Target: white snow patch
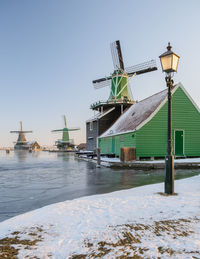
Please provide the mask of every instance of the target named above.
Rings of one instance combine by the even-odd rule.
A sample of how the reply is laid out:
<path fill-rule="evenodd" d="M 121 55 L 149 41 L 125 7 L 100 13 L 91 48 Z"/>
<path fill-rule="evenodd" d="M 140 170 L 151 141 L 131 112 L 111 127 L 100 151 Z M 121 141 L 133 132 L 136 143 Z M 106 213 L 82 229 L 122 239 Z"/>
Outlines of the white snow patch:
<path fill-rule="evenodd" d="M 174 159 L 174 163 L 200 163 L 200 157 L 195 157 L 197 158 L 188 158 Z M 133 163 L 133 164 L 135 163 L 150 164 L 152 163 L 155 164 L 165 163 L 165 160 L 163 159 L 161 160 L 142 160 L 129 162 L 129 163 Z M 105 157 L 101 157 L 101 161 L 105 162 L 114 163 L 120 163 L 120 158 L 113 158 Z"/>

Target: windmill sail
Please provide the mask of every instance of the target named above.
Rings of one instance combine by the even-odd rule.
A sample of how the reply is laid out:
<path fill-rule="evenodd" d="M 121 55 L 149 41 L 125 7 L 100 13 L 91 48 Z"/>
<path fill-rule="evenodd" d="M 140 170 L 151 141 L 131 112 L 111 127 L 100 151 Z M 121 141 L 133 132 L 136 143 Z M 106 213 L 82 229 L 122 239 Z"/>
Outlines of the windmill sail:
<path fill-rule="evenodd" d="M 116 41 L 110 44 L 112 57 L 114 68 L 114 70 L 111 76 L 102 78 L 95 80 L 92 81 L 95 89 L 104 88 L 102 87 L 110 86 L 110 94 L 107 103 L 111 103 L 116 101 L 121 102 L 124 104 L 125 102 L 130 104 L 133 103 L 133 99 L 130 87 L 129 82 L 135 75 L 138 75 L 157 70 L 156 62 L 155 60 L 151 60 L 137 65 L 125 68 L 124 69 L 124 65 L 123 58 L 119 39 Z M 100 108 L 102 102 L 98 102 L 94 103 L 91 107 L 92 109 L 97 110 Z"/>
<path fill-rule="evenodd" d="M 141 74 L 157 70 L 156 62 L 155 60 L 152 60 L 142 63 L 126 68 L 125 67 L 125 72 L 130 76 L 134 74 L 138 75 Z"/>
<path fill-rule="evenodd" d="M 108 78 L 104 77 L 106 78 L 100 78 L 102 79 L 95 80 L 92 82 L 95 89 L 103 88 L 104 87 L 112 85 L 111 84 L 111 80 L 112 82 L 111 77 L 106 77 Z"/>
<path fill-rule="evenodd" d="M 119 70 L 120 69 L 124 70 L 124 64 L 121 50 L 120 41 L 118 40 L 112 43 L 111 44 L 111 51 L 112 57 L 114 68 L 115 70 Z"/>

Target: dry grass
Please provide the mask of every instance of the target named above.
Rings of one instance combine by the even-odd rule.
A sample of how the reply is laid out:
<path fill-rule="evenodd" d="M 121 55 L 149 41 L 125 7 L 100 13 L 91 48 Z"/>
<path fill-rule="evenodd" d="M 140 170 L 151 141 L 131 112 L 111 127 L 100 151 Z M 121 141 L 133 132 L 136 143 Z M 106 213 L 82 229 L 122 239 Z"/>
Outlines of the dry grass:
<path fill-rule="evenodd" d="M 200 222 L 200 218 L 194 218 L 192 219 L 187 219 L 167 220 L 155 221 L 150 224 L 142 224 L 136 223 L 120 225 L 112 227 L 109 227 L 107 231 L 101 234 L 103 238 L 99 239 L 97 237 L 89 240 L 85 240 L 85 249 L 84 253 L 76 254 L 71 255 L 71 259 L 102 258 L 115 258 L 119 259 L 130 258 L 136 259 L 149 258 L 149 253 L 152 253 L 152 243 L 155 250 L 156 258 L 173 257 L 184 255 L 189 257 L 200 258 L 200 249 L 195 249 L 190 251 L 183 248 L 176 249 L 167 245 L 176 241 L 181 242 L 181 240 L 192 240 L 192 235 L 196 234 L 194 226 Z M 15 231 L 8 236 L 0 240 L 0 259 L 17 259 L 20 251 L 25 249 L 30 250 L 29 255 L 24 257 L 30 259 L 40 259 L 34 255 L 34 249 L 37 249 L 37 244 L 43 240 L 42 235 L 46 232 L 40 227 L 35 227 L 23 232 Z M 46 258 L 51 258 L 51 254 L 48 254 Z"/>
<path fill-rule="evenodd" d="M 2 239 L 0 239 L 0 258 L 3 259 L 16 259 L 18 258 L 19 250 L 22 249 L 27 249 L 31 250 L 32 249 L 36 246 L 38 242 L 42 241 L 41 232 L 43 231 L 41 227 L 35 227 L 37 228 L 33 228 L 28 232 L 22 232 L 16 231 L 11 233 L 9 237 L 6 237 Z M 23 235 L 24 235 L 24 234 L 31 238 L 25 238 L 19 237 Z M 34 257 L 29 257 L 29 259 L 38 259 L 38 257 L 32 256 Z"/>
<path fill-rule="evenodd" d="M 102 241 L 98 242 L 86 241 L 85 245 L 88 249 L 87 255 L 83 254 L 85 255 L 73 254 L 70 259 L 100 258 L 105 256 L 108 258 L 116 258 L 120 259 L 125 258 L 131 258 L 135 259 L 148 258 L 147 254 L 150 248 L 143 245 L 144 236 L 147 239 L 158 237 L 161 239 L 165 237 L 173 239 L 180 238 L 189 237 L 194 233 L 189 226 L 200 220 L 196 218 L 194 219 L 184 219 L 172 220 L 154 221 L 152 225 L 138 224 L 128 224 L 114 227 L 110 227 L 110 231 L 117 241 L 114 242 L 110 241 Z M 158 258 L 163 258 L 163 256 L 167 256 L 172 257 L 177 255 L 181 256 L 181 254 L 189 254 L 193 256 L 193 258 L 200 258 L 200 251 L 187 251 L 183 249 L 177 250 L 167 247 L 162 246 L 158 246 L 157 249 Z"/>

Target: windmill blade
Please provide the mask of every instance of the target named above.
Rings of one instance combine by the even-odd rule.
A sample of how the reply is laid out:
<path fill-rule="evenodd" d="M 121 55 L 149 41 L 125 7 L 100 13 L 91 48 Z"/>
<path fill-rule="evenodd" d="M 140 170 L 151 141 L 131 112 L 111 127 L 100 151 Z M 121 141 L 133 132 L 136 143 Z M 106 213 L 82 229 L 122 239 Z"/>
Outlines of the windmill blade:
<path fill-rule="evenodd" d="M 65 128 L 67 127 L 66 117 L 67 116 L 63 115 Z"/>
<path fill-rule="evenodd" d="M 112 43 L 111 42 L 110 48 L 111 46 L 111 52 L 114 68 L 115 70 L 119 70 L 119 68 L 123 70 L 124 70 L 124 64 L 121 50 L 120 41 L 118 40 L 116 41 Z"/>
<path fill-rule="evenodd" d="M 62 129 L 53 130 L 50 132 L 66 132 L 71 131 L 80 130 L 80 128 L 64 128 Z"/>
<path fill-rule="evenodd" d="M 109 86 L 111 85 L 111 81 L 112 77 L 107 77 L 103 78 L 95 80 L 92 81 L 93 85 L 95 89 L 103 88 L 104 87 Z"/>
<path fill-rule="evenodd" d="M 139 64 L 131 67 L 125 68 L 126 73 L 130 76 L 134 74 L 138 75 L 141 74 L 154 71 L 157 70 L 156 62 L 155 60 L 152 60 L 142 63 Z"/>
<path fill-rule="evenodd" d="M 10 131 L 10 133 L 32 133 L 34 131 Z"/>
<path fill-rule="evenodd" d="M 20 121 L 20 129 L 22 132 L 22 121 Z"/>
<path fill-rule="evenodd" d="M 64 130 L 62 129 L 59 129 L 55 130 L 50 131 L 52 132 L 62 132 Z"/>
<path fill-rule="evenodd" d="M 80 130 L 80 128 L 68 128 L 68 131 L 73 131 Z"/>

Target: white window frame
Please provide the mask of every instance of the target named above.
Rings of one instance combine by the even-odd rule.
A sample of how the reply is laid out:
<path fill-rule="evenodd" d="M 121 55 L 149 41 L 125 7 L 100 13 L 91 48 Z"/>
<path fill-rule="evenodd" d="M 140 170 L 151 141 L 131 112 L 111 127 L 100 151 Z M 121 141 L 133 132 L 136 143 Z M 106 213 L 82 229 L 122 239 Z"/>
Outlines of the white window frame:
<path fill-rule="evenodd" d="M 89 126 L 90 131 L 93 131 L 93 121 L 90 121 Z"/>

